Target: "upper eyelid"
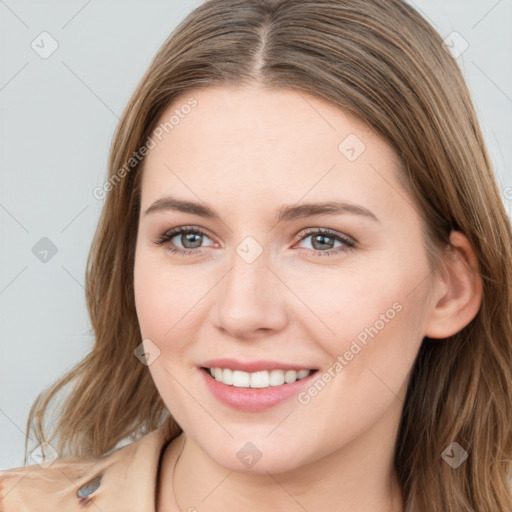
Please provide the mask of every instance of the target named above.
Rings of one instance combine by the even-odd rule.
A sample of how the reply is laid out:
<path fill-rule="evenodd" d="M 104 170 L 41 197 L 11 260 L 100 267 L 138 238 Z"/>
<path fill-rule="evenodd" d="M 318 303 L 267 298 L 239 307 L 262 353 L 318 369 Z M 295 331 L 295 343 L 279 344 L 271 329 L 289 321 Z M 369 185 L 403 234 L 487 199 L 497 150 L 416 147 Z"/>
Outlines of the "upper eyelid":
<path fill-rule="evenodd" d="M 214 236 L 210 235 L 209 231 L 204 228 L 197 226 L 192 226 L 186 225 L 184 226 L 177 226 L 168 230 L 164 231 L 164 233 L 160 236 L 164 237 L 169 236 L 169 238 L 174 238 L 174 237 L 184 233 L 194 232 L 200 234 L 209 238 L 213 241 L 216 240 Z"/>

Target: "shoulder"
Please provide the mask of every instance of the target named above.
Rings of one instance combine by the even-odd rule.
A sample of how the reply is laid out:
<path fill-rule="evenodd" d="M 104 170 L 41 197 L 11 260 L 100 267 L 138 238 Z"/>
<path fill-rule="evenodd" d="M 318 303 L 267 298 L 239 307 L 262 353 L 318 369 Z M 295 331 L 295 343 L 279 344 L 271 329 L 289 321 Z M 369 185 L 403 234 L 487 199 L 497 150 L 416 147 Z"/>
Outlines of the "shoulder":
<path fill-rule="evenodd" d="M 0 512 L 73 512 L 83 511 L 85 505 L 96 505 L 95 509 L 111 512 L 118 511 L 153 512 L 156 480 L 160 456 L 169 439 L 169 431 L 163 426 L 135 442 L 117 449 L 102 457 L 73 457 L 54 460 L 45 466 L 36 464 L 0 471 Z"/>

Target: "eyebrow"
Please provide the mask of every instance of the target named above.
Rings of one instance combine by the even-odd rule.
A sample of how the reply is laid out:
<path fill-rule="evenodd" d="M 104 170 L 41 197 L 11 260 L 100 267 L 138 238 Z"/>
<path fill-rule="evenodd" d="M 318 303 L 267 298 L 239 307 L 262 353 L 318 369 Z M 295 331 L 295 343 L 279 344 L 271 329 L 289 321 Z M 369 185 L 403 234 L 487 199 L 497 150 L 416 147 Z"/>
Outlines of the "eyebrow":
<path fill-rule="evenodd" d="M 377 222 L 380 222 L 374 213 L 363 206 L 344 201 L 334 200 L 333 201 L 317 202 L 309 202 L 291 205 L 284 205 L 277 210 L 277 222 L 285 221 L 317 215 L 353 214 L 369 218 Z M 144 212 L 144 216 L 154 212 L 169 210 L 192 214 L 207 218 L 220 220 L 220 216 L 215 209 L 205 203 L 201 203 L 179 199 L 173 196 L 165 196 L 152 203 Z"/>

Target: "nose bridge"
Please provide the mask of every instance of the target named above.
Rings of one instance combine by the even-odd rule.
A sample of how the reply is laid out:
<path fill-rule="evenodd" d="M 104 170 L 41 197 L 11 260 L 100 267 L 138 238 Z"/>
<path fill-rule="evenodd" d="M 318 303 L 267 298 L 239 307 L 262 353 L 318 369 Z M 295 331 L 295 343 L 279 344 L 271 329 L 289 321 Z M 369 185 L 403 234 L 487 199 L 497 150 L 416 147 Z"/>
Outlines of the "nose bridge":
<path fill-rule="evenodd" d="M 230 265 L 230 271 L 226 280 L 226 295 L 237 297 L 241 295 L 253 301 L 261 297 L 262 288 L 262 284 L 268 280 L 268 275 L 270 272 L 268 268 L 269 260 L 267 252 L 263 250 L 263 246 L 259 251 L 253 244 L 242 242 L 236 247 L 231 256 Z"/>
<path fill-rule="evenodd" d="M 282 285 L 269 268 L 270 264 L 270 254 L 253 237 L 246 237 L 233 251 L 229 262 L 230 270 L 222 281 L 219 293 L 216 298 L 217 318 L 218 325 L 234 335 L 239 336 L 261 328 L 270 329 L 279 329 L 285 320 L 284 295 L 280 289 Z"/>

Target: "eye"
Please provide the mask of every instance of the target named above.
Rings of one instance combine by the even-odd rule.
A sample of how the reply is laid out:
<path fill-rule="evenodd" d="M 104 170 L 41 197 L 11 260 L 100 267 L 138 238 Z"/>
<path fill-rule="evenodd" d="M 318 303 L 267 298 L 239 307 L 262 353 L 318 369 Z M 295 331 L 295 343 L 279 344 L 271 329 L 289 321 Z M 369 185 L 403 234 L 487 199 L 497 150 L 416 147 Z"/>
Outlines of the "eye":
<path fill-rule="evenodd" d="M 319 228 L 314 230 L 310 230 L 302 235 L 300 240 L 301 242 L 311 237 L 310 245 L 314 255 L 322 256 L 339 254 L 353 250 L 356 246 L 356 242 L 350 238 L 339 233 L 326 229 Z M 336 247 L 335 247 L 336 243 L 340 244 Z"/>
<path fill-rule="evenodd" d="M 154 243 L 159 246 L 167 244 L 166 251 L 183 256 L 198 254 L 202 251 L 205 238 L 211 242 L 210 246 L 218 247 L 219 245 L 211 240 L 206 231 L 197 226 L 180 226 L 164 232 Z M 316 256 L 327 256 L 339 254 L 353 250 L 356 246 L 356 242 L 352 239 L 346 236 L 331 230 L 319 228 L 302 234 L 300 238 L 300 242 L 304 241 L 311 238 L 309 251 Z"/>
<path fill-rule="evenodd" d="M 157 245 L 168 245 L 166 248 L 169 252 L 184 255 L 190 255 L 196 253 L 200 253 L 202 248 L 202 244 L 205 238 L 212 241 L 203 229 L 196 226 L 181 226 L 167 231 L 160 236 L 154 243 Z M 218 245 L 214 243 L 211 245 Z"/>

